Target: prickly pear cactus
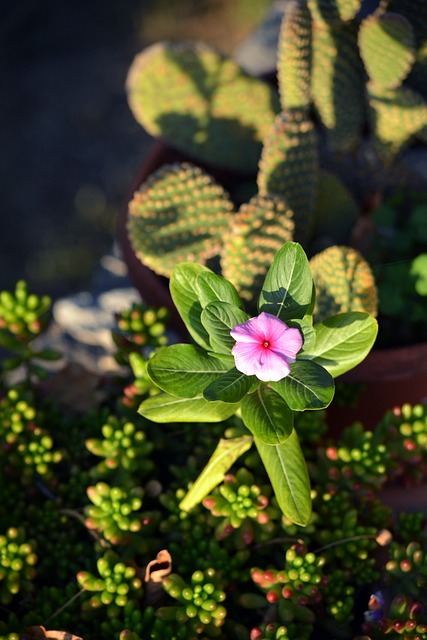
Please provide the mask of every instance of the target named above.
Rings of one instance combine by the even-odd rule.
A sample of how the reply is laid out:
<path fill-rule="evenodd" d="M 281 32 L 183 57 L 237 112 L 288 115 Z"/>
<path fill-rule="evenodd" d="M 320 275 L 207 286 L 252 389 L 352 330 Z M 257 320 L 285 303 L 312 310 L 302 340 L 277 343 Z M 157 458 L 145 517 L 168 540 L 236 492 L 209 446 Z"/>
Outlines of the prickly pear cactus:
<path fill-rule="evenodd" d="M 306 5 L 297 0 L 293 0 L 287 4 L 282 24 L 279 38 L 277 60 L 277 72 L 279 91 L 282 109 L 286 110 L 293 109 L 303 109 L 307 112 L 311 103 L 310 83 L 311 79 L 311 15 Z"/>
<path fill-rule="evenodd" d="M 415 136 L 425 139 L 427 130 L 427 104 L 421 95 L 406 87 L 401 87 L 377 93 L 372 85 L 368 85 L 369 99 L 371 110 L 371 119 L 375 128 L 375 148 L 382 158 L 384 163 L 391 164 L 395 158 L 396 154 L 412 141 Z"/>
<path fill-rule="evenodd" d="M 361 24 L 358 36 L 358 44 L 363 62 L 373 85 L 384 90 L 397 88 L 409 73 L 415 58 L 415 38 L 411 24 L 401 15 L 390 13 L 376 14 L 367 17 Z"/>
<path fill-rule="evenodd" d="M 313 236 L 315 239 L 317 250 L 333 244 L 344 244 L 348 241 L 359 214 L 359 207 L 352 195 L 342 182 L 331 171 L 321 170 L 319 173 L 318 185 L 315 203 L 315 207 Z"/>
<path fill-rule="evenodd" d="M 203 263 L 219 253 L 223 238 L 228 232 L 233 205 L 225 191 L 207 173 L 189 163 L 166 165 L 152 175 L 135 195 L 129 206 L 128 230 L 133 249 L 142 262 L 159 274 L 169 277 L 172 270 L 180 261 L 197 261 Z"/>
<path fill-rule="evenodd" d="M 356 42 L 357 26 L 353 22 L 348 24 L 342 23 L 338 25 L 318 21 L 313 27 L 312 38 L 313 56 L 311 89 L 315 108 L 327 133 L 327 142 L 332 149 L 346 151 L 357 145 L 360 139 L 365 113 L 364 80 L 364 70 Z"/>
<path fill-rule="evenodd" d="M 172 145 L 199 160 L 242 172 L 255 172 L 263 140 L 275 115 L 280 109 L 277 91 L 269 85 L 248 75 L 231 59 L 200 43 L 187 43 L 181 44 L 162 42 L 149 47 L 136 57 L 129 70 L 127 81 L 128 101 L 135 118 L 151 135 L 162 138 Z"/>
<path fill-rule="evenodd" d="M 416 41 L 414 31 L 409 21 L 401 15 L 387 12 L 373 15 L 365 19 L 360 27 L 358 39 L 361 55 L 370 79 L 367 85 L 367 92 L 370 110 L 370 119 L 375 139 L 375 147 L 385 163 L 390 164 L 398 152 L 417 135 L 424 135 L 427 127 L 427 105 L 423 97 L 411 88 L 401 85 L 409 74 L 416 58 Z"/>
<path fill-rule="evenodd" d="M 284 243 L 293 239 L 294 226 L 293 213 L 284 200 L 278 197 L 256 195 L 249 203 L 242 205 L 239 211 L 233 218 L 232 231 L 225 236 L 221 259 L 222 274 L 237 287 L 242 298 L 249 302 L 253 301 L 259 294 L 263 280 L 274 256 Z"/>
<path fill-rule="evenodd" d="M 313 221 L 313 211 L 317 185 L 318 158 L 317 137 L 313 123 L 302 111 L 285 111 L 277 116 L 272 131 L 265 141 L 263 151 L 261 156 L 257 181 L 260 195 L 277 195 L 283 197 L 293 213 L 295 225 L 294 239 L 304 245 L 309 237 Z"/>
<path fill-rule="evenodd" d="M 317 320 L 321 321 L 326 317 L 343 312 L 354 311 L 364 311 L 377 316 L 377 292 L 373 275 L 370 267 L 359 252 L 351 248 L 343 246 L 332 246 L 317 254 L 309 261 L 316 289 L 316 300 L 315 315 Z"/>
<path fill-rule="evenodd" d="M 359 11 L 361 4 L 361 0 L 308 0 L 308 5 L 313 17 L 317 21 L 324 21 L 330 23 L 337 23 L 349 21 L 353 19 Z"/>

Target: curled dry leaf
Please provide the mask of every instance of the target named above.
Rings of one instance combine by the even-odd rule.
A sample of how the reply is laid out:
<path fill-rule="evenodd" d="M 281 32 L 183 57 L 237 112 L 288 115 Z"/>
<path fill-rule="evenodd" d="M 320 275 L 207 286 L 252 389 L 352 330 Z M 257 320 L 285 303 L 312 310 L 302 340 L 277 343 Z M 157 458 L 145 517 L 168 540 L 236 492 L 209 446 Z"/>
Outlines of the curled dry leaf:
<path fill-rule="evenodd" d="M 146 604 L 153 605 L 159 601 L 163 593 L 162 584 L 162 580 L 172 572 L 172 559 L 170 553 L 166 550 L 160 550 L 156 558 L 147 564 L 145 572 L 146 598 Z"/>

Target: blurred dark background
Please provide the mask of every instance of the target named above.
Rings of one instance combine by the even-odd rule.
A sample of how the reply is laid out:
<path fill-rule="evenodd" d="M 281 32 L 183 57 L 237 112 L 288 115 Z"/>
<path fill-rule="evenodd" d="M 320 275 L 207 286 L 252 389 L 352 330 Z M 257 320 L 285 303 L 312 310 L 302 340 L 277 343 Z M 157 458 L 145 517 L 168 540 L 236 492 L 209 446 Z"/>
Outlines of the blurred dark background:
<path fill-rule="evenodd" d="M 25 278 L 33 291 L 58 297 L 87 286 L 100 257 L 111 249 L 115 236 L 119 210 L 127 196 L 131 179 L 148 150 L 151 140 L 133 118 L 126 101 L 125 81 L 128 68 L 135 54 L 148 45 L 160 39 L 201 39 L 231 54 L 265 16 L 273 0 L 64 0 L 21 0 L 4 6 L 0 23 L 0 71 L 1 77 L 0 110 L 0 194 L 1 216 L 0 247 L 0 289 L 13 288 L 17 279 Z"/>

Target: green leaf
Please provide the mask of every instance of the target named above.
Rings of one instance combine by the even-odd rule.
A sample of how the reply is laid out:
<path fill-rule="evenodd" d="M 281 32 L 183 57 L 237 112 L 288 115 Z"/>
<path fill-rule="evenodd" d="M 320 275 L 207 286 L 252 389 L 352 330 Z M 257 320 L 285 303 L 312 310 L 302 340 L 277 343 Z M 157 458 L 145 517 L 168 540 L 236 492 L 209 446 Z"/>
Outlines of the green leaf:
<path fill-rule="evenodd" d="M 249 317 L 247 313 L 235 305 L 225 302 L 210 302 L 203 310 L 201 316 L 201 321 L 209 336 L 212 350 L 219 353 L 229 354 L 236 341 L 230 335 L 231 329 L 238 324 L 241 324 L 247 321 Z"/>
<path fill-rule="evenodd" d="M 157 352 L 148 362 L 147 371 L 153 382 L 163 390 L 173 395 L 186 398 L 194 397 L 202 393 L 207 385 L 229 368 L 228 363 L 222 360 L 210 356 L 204 351 L 194 345 L 186 344 L 176 344 L 164 348 Z"/>
<path fill-rule="evenodd" d="M 183 262 L 176 266 L 171 275 L 169 287 L 172 299 L 186 326 L 189 333 L 198 345 L 206 349 L 210 349 L 209 338 L 201 322 L 200 316 L 202 311 L 202 306 L 198 297 L 198 291 L 196 282 L 198 277 L 201 273 L 208 273 L 211 271 L 206 267 L 199 264 L 188 262 Z"/>
<path fill-rule="evenodd" d="M 223 277 L 211 272 L 201 272 L 197 278 L 196 283 L 199 299 L 203 308 L 207 306 L 210 302 L 227 302 L 244 310 L 244 306 L 234 285 Z"/>
<path fill-rule="evenodd" d="M 252 436 L 242 436 L 242 437 L 231 439 L 221 439 L 211 458 L 189 491 L 179 505 L 182 510 L 188 511 L 203 500 L 215 487 L 223 481 L 225 476 L 236 460 L 252 446 L 253 440 Z"/>
<path fill-rule="evenodd" d="M 205 388 L 203 394 L 204 398 L 210 401 L 219 401 L 231 403 L 240 402 L 248 392 L 255 380 L 255 376 L 247 376 L 234 368 L 220 376 Z"/>
<path fill-rule="evenodd" d="M 307 360 L 298 360 L 290 366 L 291 370 L 290 374 L 278 382 L 271 382 L 270 385 L 286 402 L 293 411 L 300 411 L 318 409 L 322 409 L 328 406 L 332 400 L 334 395 L 334 382 L 332 377 L 327 370 L 315 362 Z"/>
<path fill-rule="evenodd" d="M 271 388 L 261 384 L 255 392 L 245 397 L 241 406 L 241 416 L 245 425 L 257 439 L 269 445 L 274 445 L 283 443 L 290 435 L 293 429 L 293 413 L 287 404 L 280 395 Z"/>
<path fill-rule="evenodd" d="M 319 364 L 327 370 L 334 378 L 353 368 L 363 360 L 369 352 L 374 344 L 378 330 L 378 325 L 376 319 L 368 313 L 362 312 L 347 312 L 329 318 L 315 325 L 316 340 L 309 354 L 301 353 L 301 359 L 309 359 Z"/>
<path fill-rule="evenodd" d="M 310 482 L 306 464 L 299 442 L 297 434 L 294 429 L 289 438 L 279 445 L 268 445 L 257 438 L 253 438 L 272 485 L 277 501 L 284 515 L 297 525 L 305 526 L 309 523 L 311 516 Z"/>
<path fill-rule="evenodd" d="M 288 321 L 287 324 L 290 327 L 298 328 L 302 335 L 304 340 L 302 350 L 301 352 L 309 350 L 311 345 L 314 344 L 315 338 L 315 331 L 313 325 L 311 321 L 311 317 L 305 316 L 304 320 L 299 319 Z"/>
<path fill-rule="evenodd" d="M 235 404 L 219 402 L 209 402 L 201 396 L 193 398 L 181 398 L 165 393 L 161 393 L 144 400 L 137 411 L 146 418 L 154 422 L 160 423 L 179 422 L 210 422 L 208 423 L 220 422 L 232 416 L 239 409 L 239 404 Z"/>
<path fill-rule="evenodd" d="M 287 242 L 277 253 L 267 274 L 263 285 L 259 301 L 259 310 L 269 313 L 278 317 L 283 321 L 298 318 L 302 319 L 312 306 L 313 288 L 313 282 L 309 263 L 305 253 L 299 243 Z"/>
<path fill-rule="evenodd" d="M 416 292 L 421 296 L 427 296 L 427 253 L 420 254 L 412 261 L 410 269 L 410 273 L 414 280 L 414 284 Z"/>

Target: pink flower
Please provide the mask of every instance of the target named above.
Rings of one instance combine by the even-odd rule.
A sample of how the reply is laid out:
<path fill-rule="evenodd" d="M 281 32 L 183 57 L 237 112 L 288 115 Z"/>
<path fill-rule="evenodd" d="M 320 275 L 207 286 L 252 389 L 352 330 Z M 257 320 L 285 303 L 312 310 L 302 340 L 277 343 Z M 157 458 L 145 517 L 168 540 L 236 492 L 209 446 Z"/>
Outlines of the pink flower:
<path fill-rule="evenodd" d="M 302 347 L 303 341 L 299 329 L 289 327 L 277 317 L 269 313 L 261 312 L 259 316 L 250 319 L 244 323 L 235 326 L 229 333 L 237 341 L 232 350 L 236 368 L 241 372 L 247 375 L 254 375 L 260 380 L 267 382 L 281 380 L 290 373 L 290 364 L 296 361 L 296 355 Z"/>

